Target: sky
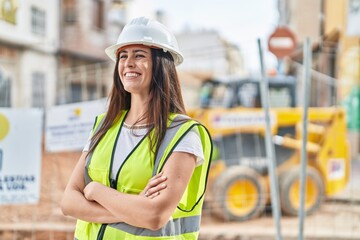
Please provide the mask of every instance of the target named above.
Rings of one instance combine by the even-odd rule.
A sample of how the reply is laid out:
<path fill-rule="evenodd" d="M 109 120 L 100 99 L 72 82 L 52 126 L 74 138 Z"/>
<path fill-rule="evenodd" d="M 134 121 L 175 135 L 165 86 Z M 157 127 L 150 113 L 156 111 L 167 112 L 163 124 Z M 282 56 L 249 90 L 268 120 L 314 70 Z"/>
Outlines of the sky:
<path fill-rule="evenodd" d="M 177 0 L 153 0 L 156 10 L 162 10 L 165 14 L 167 26 L 176 33 L 186 29 L 196 30 L 199 29 L 209 29 L 218 31 L 220 36 L 232 43 L 239 46 L 243 54 L 246 68 L 253 72 L 259 70 L 259 59 L 257 39 L 261 39 L 264 49 L 265 67 L 270 68 L 276 66 L 276 59 L 273 54 L 267 51 L 267 41 L 268 37 L 278 25 L 278 21 L 277 0 Z"/>

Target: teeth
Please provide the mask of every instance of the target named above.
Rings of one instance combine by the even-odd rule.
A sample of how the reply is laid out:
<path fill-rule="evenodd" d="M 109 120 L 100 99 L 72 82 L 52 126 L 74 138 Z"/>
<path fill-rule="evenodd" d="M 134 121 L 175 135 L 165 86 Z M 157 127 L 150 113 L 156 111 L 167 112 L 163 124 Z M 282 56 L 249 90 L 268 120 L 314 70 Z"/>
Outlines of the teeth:
<path fill-rule="evenodd" d="M 140 75 L 136 73 L 135 73 L 126 73 L 125 76 L 128 77 L 136 77 Z"/>

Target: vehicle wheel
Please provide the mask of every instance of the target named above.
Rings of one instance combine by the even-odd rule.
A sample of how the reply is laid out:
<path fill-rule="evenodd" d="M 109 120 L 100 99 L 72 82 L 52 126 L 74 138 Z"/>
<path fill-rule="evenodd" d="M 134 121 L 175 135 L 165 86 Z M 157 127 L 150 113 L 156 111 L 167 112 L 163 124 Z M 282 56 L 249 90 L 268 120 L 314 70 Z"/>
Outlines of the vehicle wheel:
<path fill-rule="evenodd" d="M 265 208 L 266 200 L 265 184 L 260 174 L 259 174 L 254 170 L 250 168 L 241 166 L 232 166 L 225 170 L 215 181 L 212 190 L 214 204 L 212 209 L 214 214 L 218 217 L 224 220 L 237 221 L 242 221 L 254 218 L 261 214 Z"/>
<path fill-rule="evenodd" d="M 283 173 L 280 177 L 280 194 L 281 208 L 284 214 L 293 216 L 297 216 L 300 205 L 300 167 L 298 166 L 288 171 Z M 307 181 L 305 200 L 305 214 L 310 214 L 317 210 L 320 206 L 324 192 L 324 185 L 322 179 L 320 175 L 316 169 L 312 167 L 307 167 L 307 176 L 306 183 Z"/>

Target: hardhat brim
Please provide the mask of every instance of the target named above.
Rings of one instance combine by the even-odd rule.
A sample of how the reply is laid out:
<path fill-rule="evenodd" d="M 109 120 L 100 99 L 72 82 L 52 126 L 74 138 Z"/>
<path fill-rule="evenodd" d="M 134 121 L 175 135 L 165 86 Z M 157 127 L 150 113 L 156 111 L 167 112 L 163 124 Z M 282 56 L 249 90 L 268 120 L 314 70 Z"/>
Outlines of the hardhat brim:
<path fill-rule="evenodd" d="M 118 49 L 123 47 L 125 46 L 134 45 L 138 44 L 150 47 L 154 47 L 162 49 L 163 49 L 164 52 L 170 51 L 169 52 L 173 57 L 175 66 L 176 65 L 177 66 L 183 62 L 183 58 L 182 54 L 170 46 L 166 47 L 165 47 L 163 43 L 162 45 L 151 42 L 137 41 L 133 41 L 131 42 L 121 43 L 112 45 L 106 48 L 105 52 L 109 58 L 115 62 L 116 62 L 116 53 Z"/>

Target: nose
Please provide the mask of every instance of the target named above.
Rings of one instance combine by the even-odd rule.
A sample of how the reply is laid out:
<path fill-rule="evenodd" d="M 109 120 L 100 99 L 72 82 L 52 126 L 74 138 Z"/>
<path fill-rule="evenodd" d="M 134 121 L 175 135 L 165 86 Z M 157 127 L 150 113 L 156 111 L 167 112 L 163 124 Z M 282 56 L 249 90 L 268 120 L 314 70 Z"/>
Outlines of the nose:
<path fill-rule="evenodd" d="M 134 59 L 133 58 L 129 56 L 126 60 L 125 63 L 125 67 L 133 67 L 134 65 Z"/>

